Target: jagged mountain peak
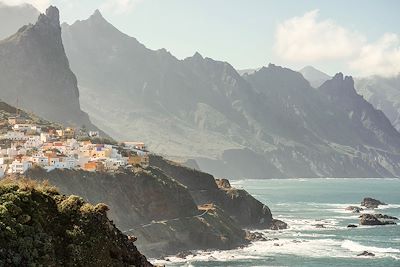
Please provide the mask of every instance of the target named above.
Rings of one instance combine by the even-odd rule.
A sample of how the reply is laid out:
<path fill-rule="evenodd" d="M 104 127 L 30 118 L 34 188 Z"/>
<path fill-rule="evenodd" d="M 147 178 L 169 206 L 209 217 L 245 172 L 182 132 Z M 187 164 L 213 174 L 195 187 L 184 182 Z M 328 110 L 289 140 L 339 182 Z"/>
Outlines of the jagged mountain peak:
<path fill-rule="evenodd" d="M 279 87 L 288 88 L 292 89 L 302 87 L 302 88 L 309 87 L 309 83 L 304 78 L 301 74 L 288 68 L 269 63 L 267 67 L 264 66 L 259 70 L 248 76 L 253 76 L 257 79 L 262 79 L 265 83 L 266 78 L 269 82 L 269 83 Z"/>
<path fill-rule="evenodd" d="M 35 26 L 39 27 L 46 26 L 50 26 L 58 28 L 60 28 L 60 21 L 59 12 L 58 8 L 54 6 L 50 6 L 46 11 L 45 13 L 40 14 Z"/>
<path fill-rule="evenodd" d="M 99 9 L 96 9 L 92 15 L 87 19 L 89 20 L 99 22 L 104 22 L 108 23 L 108 22 L 103 16 Z"/>
<path fill-rule="evenodd" d="M 205 59 L 200 53 L 196 51 L 193 55 L 193 56 L 188 57 L 183 60 L 187 61 L 193 61 L 200 62 L 204 60 Z"/>
<path fill-rule="evenodd" d="M 332 79 L 327 81 L 323 84 L 320 87 L 321 90 L 329 91 L 331 93 L 335 92 L 340 93 L 345 93 L 353 95 L 358 95 L 355 89 L 354 85 L 354 81 L 352 76 L 344 76 L 343 73 L 339 72 L 339 73 L 335 74 L 333 78 Z"/>
<path fill-rule="evenodd" d="M 56 6 L 50 6 L 45 13 L 39 15 L 35 24 L 29 24 L 22 27 L 18 32 L 6 39 L 0 42 L 0 74 L 0 97 L 12 104 L 18 97 L 20 107 L 28 111 L 36 113 L 38 116 L 70 126 L 85 126 L 92 129 L 97 129 L 90 121 L 87 114 L 80 109 L 79 92 L 76 78 L 70 67 L 68 59 L 65 53 L 63 42 L 61 37 L 60 14 Z"/>

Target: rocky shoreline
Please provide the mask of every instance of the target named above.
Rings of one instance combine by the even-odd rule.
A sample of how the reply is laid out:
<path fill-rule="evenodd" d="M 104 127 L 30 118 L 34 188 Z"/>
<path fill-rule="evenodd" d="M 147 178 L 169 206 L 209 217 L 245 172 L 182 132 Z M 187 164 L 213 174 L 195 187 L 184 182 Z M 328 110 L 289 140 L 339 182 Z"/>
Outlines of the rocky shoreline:
<path fill-rule="evenodd" d="M 41 181 L 46 180 L 59 188 L 62 193 L 79 195 L 89 202 L 102 202 L 107 204 L 110 208 L 108 215 L 125 234 L 135 236 L 136 244 L 146 256 L 153 258 L 159 258 L 187 251 L 212 249 L 217 250 L 232 249 L 250 244 L 251 240 L 244 229 L 267 229 L 278 230 L 288 228 L 287 223 L 274 219 L 268 206 L 258 201 L 244 190 L 233 188 L 227 179 L 215 179 L 212 175 L 195 170 L 167 160 L 154 154 L 150 158 L 150 167 L 146 169 L 130 170 L 121 171 L 114 174 L 95 172 L 64 170 L 53 171 L 48 173 L 40 169 L 33 169 L 26 173 L 27 177 Z"/>

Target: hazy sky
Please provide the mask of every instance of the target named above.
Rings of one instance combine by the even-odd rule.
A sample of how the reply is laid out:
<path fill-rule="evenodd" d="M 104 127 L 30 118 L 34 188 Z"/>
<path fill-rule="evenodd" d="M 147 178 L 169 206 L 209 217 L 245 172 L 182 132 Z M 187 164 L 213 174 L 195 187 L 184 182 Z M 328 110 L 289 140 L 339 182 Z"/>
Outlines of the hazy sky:
<path fill-rule="evenodd" d="M 333 1 L 321 0 L 280 0 L 276 1 L 260 0 L 35 0 L 31 1 L 15 0 L 0 0 L 9 4 L 28 2 L 34 5 L 42 11 L 50 4 L 56 5 L 61 11 L 62 20 L 71 23 L 78 19 L 86 19 L 97 7 L 101 10 L 105 18 L 125 33 L 135 37 L 148 47 L 154 49 L 165 48 L 179 58 L 190 56 L 196 51 L 207 57 L 227 61 L 238 69 L 259 67 L 270 62 L 298 69 L 306 65 L 312 65 L 330 74 L 340 71 L 355 75 L 368 75 L 373 74 L 392 75 L 400 72 L 400 0 L 337 0 Z"/>

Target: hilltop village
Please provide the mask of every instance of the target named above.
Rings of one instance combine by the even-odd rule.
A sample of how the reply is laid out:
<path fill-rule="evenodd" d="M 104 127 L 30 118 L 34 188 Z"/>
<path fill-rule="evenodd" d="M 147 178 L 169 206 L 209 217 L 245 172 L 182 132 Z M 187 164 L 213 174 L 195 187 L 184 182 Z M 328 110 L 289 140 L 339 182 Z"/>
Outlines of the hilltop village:
<path fill-rule="evenodd" d="M 49 172 L 56 169 L 81 169 L 87 171 L 114 172 L 121 168 L 125 169 L 137 167 L 147 168 L 149 164 L 149 159 L 148 152 L 144 143 L 140 142 L 130 142 L 120 143 L 101 137 L 98 131 L 89 131 L 83 126 L 79 128 L 67 128 L 57 125 L 34 121 L 34 119 L 16 114 L 8 117 L 3 114 L 0 118 L 0 179 L 8 174 L 22 174 L 32 167 L 41 167 Z"/>

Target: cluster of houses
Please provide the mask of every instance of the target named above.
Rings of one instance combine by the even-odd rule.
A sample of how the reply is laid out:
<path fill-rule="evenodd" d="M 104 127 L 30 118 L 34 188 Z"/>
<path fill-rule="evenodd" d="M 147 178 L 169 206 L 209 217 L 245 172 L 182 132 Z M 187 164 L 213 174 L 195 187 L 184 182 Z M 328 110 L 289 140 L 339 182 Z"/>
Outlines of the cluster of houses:
<path fill-rule="evenodd" d="M 87 131 L 83 129 L 43 127 L 36 125 L 28 119 L 20 117 L 9 117 L 7 121 L 0 122 L 0 178 L 8 174 L 22 174 L 34 166 L 38 166 L 48 171 L 59 169 L 78 169 L 89 171 L 113 172 L 123 168 L 131 168 L 136 167 L 147 168 L 149 165 L 149 156 L 144 143 L 140 142 L 127 142 L 118 145 L 112 144 L 100 144 L 92 140 L 102 140 L 97 131 Z"/>

